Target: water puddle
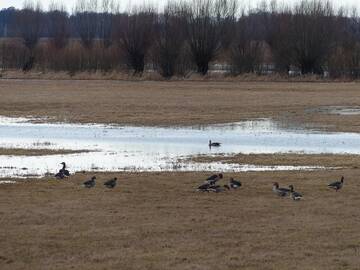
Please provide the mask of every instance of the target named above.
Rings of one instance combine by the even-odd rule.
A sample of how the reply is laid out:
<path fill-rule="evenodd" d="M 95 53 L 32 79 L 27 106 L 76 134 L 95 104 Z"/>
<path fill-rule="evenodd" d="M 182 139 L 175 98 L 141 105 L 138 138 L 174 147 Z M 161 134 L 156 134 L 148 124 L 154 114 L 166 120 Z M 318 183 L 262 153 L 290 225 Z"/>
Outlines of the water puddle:
<path fill-rule="evenodd" d="M 194 155 L 209 155 L 218 154 L 231 155 L 239 153 L 294 153 L 313 154 L 317 153 L 340 154 L 360 154 L 360 134 L 350 133 L 329 133 L 298 128 L 286 128 L 284 123 L 278 123 L 268 119 L 262 119 L 229 124 L 185 127 L 143 127 L 91 124 L 87 125 L 77 124 L 61 124 L 35 123 L 24 118 L 19 119 L 0 117 L 0 148 L 6 148 L 87 150 L 91 152 L 62 155 L 34 156 L 0 156 L 0 178 L 15 177 L 37 177 L 56 172 L 60 167 L 60 162 L 65 161 L 72 172 L 77 171 L 222 171 L 226 172 L 251 171 L 296 170 L 308 170 L 321 169 L 320 167 L 288 166 L 257 166 L 249 164 L 197 163 L 190 162 L 187 158 Z M 208 147 L 208 139 L 221 142 L 221 147 Z"/>
<path fill-rule="evenodd" d="M 319 113 L 328 114 L 349 116 L 354 115 L 360 115 L 360 106 L 324 106 L 324 107 L 309 109 L 308 108 L 307 112 L 314 113 Z"/>
<path fill-rule="evenodd" d="M 3 184 L 15 184 L 18 182 L 11 180 L 0 180 L 0 185 Z"/>

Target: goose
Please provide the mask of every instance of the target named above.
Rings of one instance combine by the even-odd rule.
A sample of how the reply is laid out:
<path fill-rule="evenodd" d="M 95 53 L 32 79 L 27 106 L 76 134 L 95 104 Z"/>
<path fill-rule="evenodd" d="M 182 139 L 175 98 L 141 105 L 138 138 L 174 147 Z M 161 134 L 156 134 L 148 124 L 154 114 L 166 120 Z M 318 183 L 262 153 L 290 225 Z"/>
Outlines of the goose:
<path fill-rule="evenodd" d="M 211 176 L 206 179 L 206 183 L 211 184 L 209 185 L 213 185 L 218 181 L 223 178 L 223 174 L 221 173 L 219 174 L 215 174 Z"/>
<path fill-rule="evenodd" d="M 56 174 L 55 173 L 55 177 L 58 179 L 64 179 L 65 177 L 65 176 L 61 170 Z"/>
<path fill-rule="evenodd" d="M 220 147 L 221 145 L 221 143 L 217 142 L 212 142 L 210 139 L 209 141 L 209 145 L 210 149 L 212 147 Z"/>
<path fill-rule="evenodd" d="M 63 163 L 59 163 L 63 165 L 63 168 L 59 171 L 63 172 L 64 175 L 68 177 L 69 175 L 70 177 L 70 174 L 68 170 L 66 170 L 66 163 L 65 162 L 61 162 Z"/>
<path fill-rule="evenodd" d="M 234 189 L 236 189 L 242 186 L 242 183 L 239 181 L 233 179 L 235 178 L 230 178 L 230 187 Z"/>
<path fill-rule="evenodd" d="M 117 178 L 116 177 L 112 179 L 105 182 L 104 184 L 106 187 L 111 189 L 115 187 L 117 182 Z"/>
<path fill-rule="evenodd" d="M 301 200 L 303 198 L 302 194 L 299 193 L 295 191 L 293 185 L 291 185 L 289 186 L 290 190 L 291 198 L 295 201 Z"/>
<path fill-rule="evenodd" d="M 87 188 L 91 188 L 95 186 L 96 182 L 95 183 L 96 177 L 94 176 L 90 179 L 92 180 L 85 181 L 83 184 L 83 186 Z"/>
<path fill-rule="evenodd" d="M 279 188 L 279 184 L 276 182 L 274 183 L 273 184 L 273 192 L 275 192 L 278 196 L 282 197 L 287 196 L 290 194 L 290 189 L 284 188 Z"/>
<path fill-rule="evenodd" d="M 342 176 L 340 181 L 338 181 L 328 184 L 328 187 L 336 190 L 337 191 L 341 189 L 343 185 L 344 181 L 344 176 Z"/>
<path fill-rule="evenodd" d="M 61 179 L 66 178 L 64 177 L 69 177 L 70 175 L 69 171 L 67 170 L 66 169 L 66 164 L 65 162 L 61 162 L 63 163 L 59 163 L 63 165 L 62 170 L 61 168 L 57 174 L 55 174 L 55 176 L 56 178 Z"/>
<path fill-rule="evenodd" d="M 208 183 L 205 183 L 201 185 L 197 188 L 197 191 L 205 192 L 209 192 L 209 188 L 212 186 Z"/>

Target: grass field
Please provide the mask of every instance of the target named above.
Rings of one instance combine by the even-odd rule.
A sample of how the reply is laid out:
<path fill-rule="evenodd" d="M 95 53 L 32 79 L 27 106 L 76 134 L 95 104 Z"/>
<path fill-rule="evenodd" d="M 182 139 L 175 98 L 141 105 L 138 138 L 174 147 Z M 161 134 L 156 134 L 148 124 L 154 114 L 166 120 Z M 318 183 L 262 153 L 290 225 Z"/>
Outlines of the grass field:
<path fill-rule="evenodd" d="M 270 117 L 288 122 L 295 126 L 301 123 L 309 123 L 317 127 L 324 127 L 330 130 L 339 131 L 355 131 L 360 132 L 360 115 L 351 115 L 345 117 L 308 111 L 308 109 L 317 108 L 324 106 L 360 106 L 359 83 L 304 83 L 240 82 L 190 82 L 186 81 L 166 82 L 147 81 L 137 82 L 126 81 L 40 80 L 0 80 L 0 115 L 11 116 L 26 116 L 49 117 L 54 121 L 109 123 L 144 125 L 183 125 L 233 122 L 251 118 Z"/>
<path fill-rule="evenodd" d="M 114 174 L 96 174 L 99 183 L 94 189 L 88 190 L 81 187 L 81 183 L 91 175 L 78 174 L 65 181 L 47 180 L 33 180 L 18 184 L 0 186 L 1 223 L 0 240 L 1 244 L 0 259 L 1 269 L 284 269 L 360 269 L 360 219 L 358 214 L 360 201 L 358 176 L 359 170 L 340 171 L 261 173 L 227 174 L 224 178 L 234 176 L 242 181 L 244 187 L 239 190 L 220 193 L 196 193 L 195 189 L 207 175 L 199 173 L 166 173 L 118 174 L 119 186 L 113 190 L 106 190 L 102 183 Z M 271 191 L 272 181 L 279 181 L 281 185 L 294 184 L 296 189 L 305 195 L 304 201 L 295 202 L 287 198 L 279 198 Z M 337 179 L 342 175 L 346 176 L 344 188 L 338 192 L 326 188 L 328 181 Z"/>
<path fill-rule="evenodd" d="M 239 155 L 225 159 L 226 162 L 243 162 L 264 165 L 316 165 L 343 168 L 335 170 L 322 170 L 310 172 L 266 172 L 226 174 L 222 185 L 232 176 L 244 183 L 240 190 L 217 193 L 199 193 L 194 190 L 209 175 L 204 173 L 96 173 L 98 184 L 94 189 L 83 189 L 80 184 L 93 175 L 87 173 L 74 175 L 63 181 L 48 178 L 23 180 L 15 184 L 0 184 L 0 269 L 44 269 L 48 270 L 79 269 L 173 269 L 178 270 L 259 269 L 264 270 L 301 269 L 352 270 L 359 269 L 360 261 L 360 206 L 359 156 L 317 155 L 308 156 L 292 155 Z M 307 110 L 324 106 L 360 106 L 359 85 L 354 83 L 292 83 L 187 82 L 167 82 L 0 80 L 0 115 L 50 117 L 54 121 L 112 123 L 143 125 L 185 125 L 229 122 L 252 118 L 269 117 L 296 125 L 308 125 L 335 131 L 360 131 L 360 115 L 343 116 L 323 114 Z M 296 203 L 288 198 L 279 198 L 271 190 L 274 180 L 282 186 L 293 184 L 305 199 Z M 340 179 L 341 175 L 345 176 L 344 188 L 338 192 L 326 188 L 329 182 Z M 119 178 L 119 186 L 109 191 L 101 184 L 115 175 Z M 197 161 L 207 161 L 209 157 L 198 157 Z M 8 149 L 4 153 L 11 154 Z"/>

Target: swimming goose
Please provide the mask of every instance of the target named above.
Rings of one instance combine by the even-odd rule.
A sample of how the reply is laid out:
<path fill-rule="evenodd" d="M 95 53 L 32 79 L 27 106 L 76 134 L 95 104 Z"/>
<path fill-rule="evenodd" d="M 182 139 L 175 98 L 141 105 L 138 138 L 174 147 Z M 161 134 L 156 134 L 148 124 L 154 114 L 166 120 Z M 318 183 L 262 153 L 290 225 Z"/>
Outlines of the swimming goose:
<path fill-rule="evenodd" d="M 116 177 L 112 179 L 105 182 L 104 184 L 107 188 L 111 188 L 111 189 L 115 187 L 117 182 L 117 178 Z"/>
<path fill-rule="evenodd" d="M 83 186 L 87 188 L 91 188 L 95 186 L 96 182 L 95 183 L 96 177 L 94 176 L 90 179 L 92 180 L 85 181 L 83 184 Z"/>
<path fill-rule="evenodd" d="M 221 143 L 217 142 L 212 142 L 210 139 L 209 141 L 209 145 L 210 149 L 212 147 L 220 147 L 221 145 Z"/>
<path fill-rule="evenodd" d="M 328 187 L 336 190 L 337 191 L 341 189 L 343 185 L 344 181 L 344 176 L 342 176 L 340 181 L 338 181 L 328 184 Z"/>
<path fill-rule="evenodd" d="M 239 181 L 233 179 L 235 178 L 230 178 L 230 187 L 234 189 L 236 189 L 242 186 L 242 183 Z"/>
<path fill-rule="evenodd" d="M 284 188 L 279 188 L 279 184 L 276 182 L 274 183 L 273 184 L 273 192 L 275 192 L 278 196 L 282 197 L 287 196 L 290 194 L 290 189 Z"/>
<path fill-rule="evenodd" d="M 303 198 L 302 194 L 299 193 L 295 191 L 293 185 L 291 185 L 289 186 L 290 190 L 291 198 L 295 201 L 301 200 Z"/>
<path fill-rule="evenodd" d="M 223 178 L 223 174 L 221 173 L 219 174 L 215 174 L 207 178 L 206 181 L 208 184 L 213 185 L 218 181 Z"/>

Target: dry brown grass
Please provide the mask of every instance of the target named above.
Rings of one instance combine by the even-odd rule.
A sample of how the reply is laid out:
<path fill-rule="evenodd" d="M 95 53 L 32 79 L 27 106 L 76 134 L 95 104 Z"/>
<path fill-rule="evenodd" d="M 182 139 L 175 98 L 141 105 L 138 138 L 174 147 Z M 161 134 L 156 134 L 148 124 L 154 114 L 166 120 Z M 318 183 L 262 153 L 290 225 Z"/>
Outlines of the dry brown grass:
<path fill-rule="evenodd" d="M 344 155 L 322 154 L 237 154 L 233 156 L 216 155 L 214 156 L 199 155 L 191 158 L 192 161 L 197 162 L 214 162 L 214 161 L 226 163 L 251 164 L 257 165 L 270 166 L 282 165 L 297 166 L 319 166 L 330 167 L 353 168 L 357 169 L 360 163 L 360 155 Z"/>
<path fill-rule="evenodd" d="M 27 116 L 52 117 L 53 120 L 83 122 L 113 123 L 143 125 L 182 125 L 231 122 L 252 118 L 265 117 L 270 117 L 298 124 L 309 123 L 332 130 L 349 131 L 360 131 L 360 115 L 347 116 L 331 115 L 315 112 L 303 112 L 309 108 L 316 108 L 320 106 L 332 106 L 336 105 L 353 106 L 360 106 L 359 84 L 355 83 L 300 83 L 242 82 L 211 82 L 207 81 L 191 82 L 118 81 L 54 80 L 0 80 L 0 115 L 15 116 Z"/>
<path fill-rule="evenodd" d="M 13 269 L 180 269 L 324 269 L 328 270 L 359 269 L 360 261 L 360 223 L 358 207 L 360 203 L 358 174 L 359 170 L 340 171 L 257 173 L 227 174 L 226 178 L 233 176 L 242 180 L 244 185 L 240 190 L 214 194 L 197 193 L 193 190 L 207 175 L 200 173 L 159 173 L 121 174 L 118 188 L 108 191 L 100 184 L 114 174 L 97 174 L 100 183 L 90 191 L 79 186 L 89 175 L 78 174 L 65 181 L 47 180 L 34 180 L 12 185 L 0 185 L 0 269 Z M 298 202 L 272 194 L 271 185 L 276 180 L 282 185 L 294 184 L 297 190 L 305 195 L 305 200 Z M 335 192 L 326 188 L 327 183 L 345 174 L 345 184 L 343 190 Z"/>
<path fill-rule="evenodd" d="M 24 156 L 34 156 L 55 155 L 59 155 L 72 154 L 88 152 L 87 150 L 77 150 L 57 149 L 32 149 L 12 148 L 0 148 L 0 155 Z"/>

